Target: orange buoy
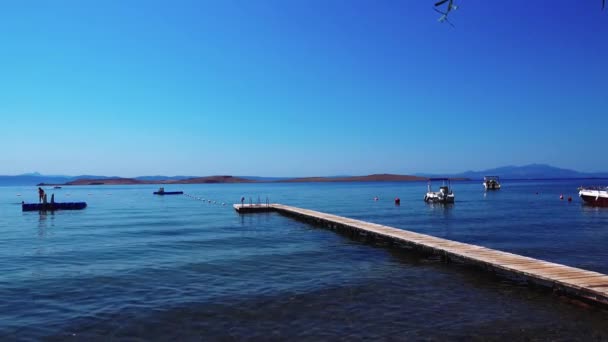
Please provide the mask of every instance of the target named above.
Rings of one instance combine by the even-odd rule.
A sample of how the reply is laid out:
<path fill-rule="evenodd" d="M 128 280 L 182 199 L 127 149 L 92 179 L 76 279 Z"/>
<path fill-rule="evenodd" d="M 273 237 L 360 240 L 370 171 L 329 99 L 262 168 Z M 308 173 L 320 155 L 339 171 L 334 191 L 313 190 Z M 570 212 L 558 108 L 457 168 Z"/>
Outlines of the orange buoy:
<path fill-rule="evenodd" d="M 395 203 L 396 205 L 400 205 L 400 198 L 398 197 L 395 198 Z"/>
<path fill-rule="evenodd" d="M 570 195 L 568 198 L 568 202 L 571 202 L 572 201 L 572 197 Z"/>

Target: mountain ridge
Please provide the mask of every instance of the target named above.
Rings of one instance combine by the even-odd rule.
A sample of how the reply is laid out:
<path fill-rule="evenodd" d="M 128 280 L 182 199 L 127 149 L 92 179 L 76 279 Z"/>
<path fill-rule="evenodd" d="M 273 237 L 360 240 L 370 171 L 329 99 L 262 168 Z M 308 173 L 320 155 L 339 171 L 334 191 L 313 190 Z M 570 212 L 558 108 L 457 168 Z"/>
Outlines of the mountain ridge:
<path fill-rule="evenodd" d="M 569 169 L 561 168 L 545 164 L 534 163 L 520 166 L 509 165 L 478 171 L 469 170 L 461 173 L 440 175 L 449 177 L 461 177 L 473 179 L 483 179 L 484 176 L 498 176 L 503 179 L 569 179 L 592 178 L 608 178 L 608 172 L 581 172 Z M 439 175 L 429 174 L 417 174 L 429 177 L 434 177 Z"/>

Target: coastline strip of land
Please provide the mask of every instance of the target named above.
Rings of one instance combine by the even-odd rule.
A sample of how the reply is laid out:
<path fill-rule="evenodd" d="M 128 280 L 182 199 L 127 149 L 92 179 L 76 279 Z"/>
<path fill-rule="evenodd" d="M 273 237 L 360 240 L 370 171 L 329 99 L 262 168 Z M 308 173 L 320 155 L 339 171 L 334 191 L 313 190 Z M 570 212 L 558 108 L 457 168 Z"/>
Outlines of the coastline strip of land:
<path fill-rule="evenodd" d="M 54 184 L 48 183 L 40 183 L 39 186 L 59 186 L 82 185 L 126 185 L 149 184 L 199 184 L 222 183 L 293 183 L 316 182 L 402 182 L 417 181 L 425 181 L 429 178 L 409 175 L 385 174 L 371 174 L 373 175 L 359 176 L 333 177 L 313 177 L 291 178 L 275 180 L 260 180 L 237 177 L 227 175 L 217 176 L 197 177 L 184 179 L 170 180 L 144 180 L 132 178 L 114 178 L 92 179 L 85 178 L 63 183 Z M 469 180 L 466 178 L 452 178 L 452 180 Z"/>

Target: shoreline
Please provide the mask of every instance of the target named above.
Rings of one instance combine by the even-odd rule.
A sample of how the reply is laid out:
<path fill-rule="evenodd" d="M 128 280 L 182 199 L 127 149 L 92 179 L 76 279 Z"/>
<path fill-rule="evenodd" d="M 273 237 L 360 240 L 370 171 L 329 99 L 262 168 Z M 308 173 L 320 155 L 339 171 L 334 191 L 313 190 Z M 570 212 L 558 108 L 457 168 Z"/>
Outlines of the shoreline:
<path fill-rule="evenodd" d="M 87 179 L 79 179 L 74 181 L 63 183 L 38 183 L 37 186 L 61 186 L 84 185 L 136 185 L 151 184 L 166 185 L 189 184 L 217 184 L 254 183 L 258 184 L 269 183 L 332 183 L 339 182 L 343 183 L 350 182 L 419 182 L 428 181 L 429 178 L 416 176 L 387 174 L 345 177 L 315 177 L 295 178 L 275 180 L 256 180 L 230 176 L 216 176 L 200 177 L 177 180 L 140 180 L 132 178 Z M 470 181 L 473 179 L 459 177 L 457 178 L 450 178 L 451 181 Z"/>
<path fill-rule="evenodd" d="M 262 180 L 250 179 L 228 176 L 210 176 L 179 180 L 139 180 L 132 178 L 90 179 L 80 179 L 65 183 L 39 183 L 35 186 L 67 186 L 90 185 L 141 185 L 152 184 L 161 185 L 194 184 L 242 184 L 251 183 L 256 184 L 289 183 L 346 183 L 350 182 L 354 183 L 373 182 L 426 182 L 430 178 L 416 177 L 412 179 L 400 178 L 376 178 L 369 176 L 341 177 L 337 178 L 327 177 L 312 177 L 274 180 Z M 608 177 L 582 177 L 580 178 L 503 178 L 502 181 L 560 181 L 593 180 L 608 180 Z M 482 181 L 482 179 L 457 177 L 448 179 L 453 182 Z M 20 184 L 24 187 L 28 184 Z"/>

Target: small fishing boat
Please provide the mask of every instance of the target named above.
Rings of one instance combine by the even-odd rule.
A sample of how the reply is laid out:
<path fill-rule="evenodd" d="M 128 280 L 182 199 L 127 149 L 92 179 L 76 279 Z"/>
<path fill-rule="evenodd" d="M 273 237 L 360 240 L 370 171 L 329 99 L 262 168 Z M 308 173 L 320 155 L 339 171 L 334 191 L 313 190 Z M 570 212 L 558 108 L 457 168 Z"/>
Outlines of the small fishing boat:
<path fill-rule="evenodd" d="M 455 197 L 451 187 L 449 178 L 429 178 L 427 188 L 427 192 L 424 197 L 424 201 L 428 203 L 454 203 Z M 432 191 L 432 181 L 443 181 L 442 186 L 439 187 L 439 191 Z"/>
<path fill-rule="evenodd" d="M 165 192 L 164 187 L 160 187 L 158 191 L 153 192 L 154 195 L 179 195 L 183 194 L 183 191 L 166 191 Z"/>
<path fill-rule="evenodd" d="M 590 187 L 584 188 L 580 187 L 579 190 L 579 196 L 586 204 L 594 206 L 608 207 L 608 187 Z"/>
<path fill-rule="evenodd" d="M 498 190 L 502 187 L 501 186 L 499 182 L 499 176 L 484 176 L 483 184 L 486 191 L 487 190 Z"/>
<path fill-rule="evenodd" d="M 87 207 L 86 202 L 60 202 L 38 203 L 26 203 L 22 202 L 22 211 L 44 211 L 67 210 L 81 210 Z"/>

